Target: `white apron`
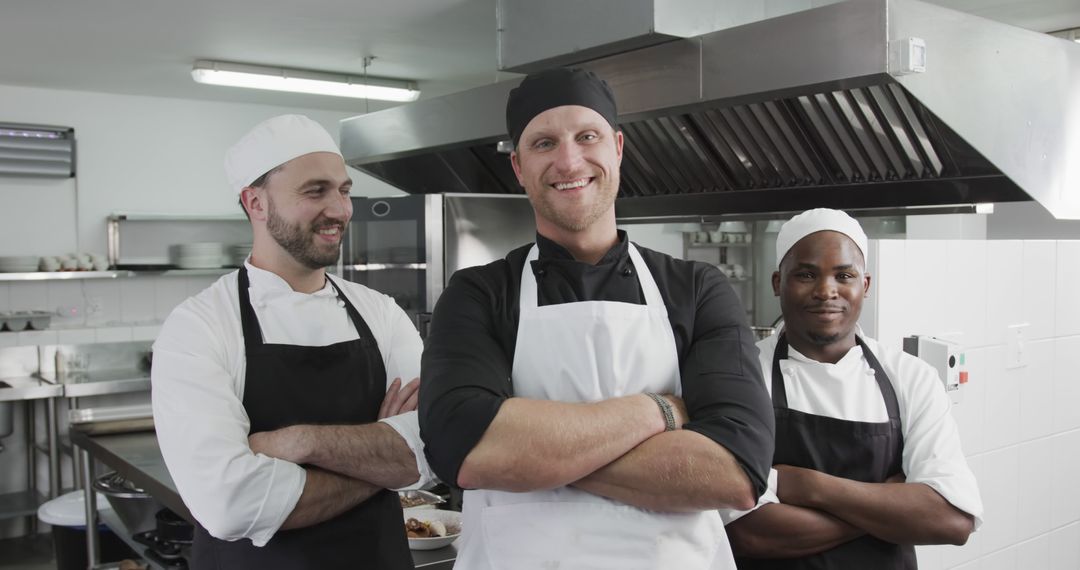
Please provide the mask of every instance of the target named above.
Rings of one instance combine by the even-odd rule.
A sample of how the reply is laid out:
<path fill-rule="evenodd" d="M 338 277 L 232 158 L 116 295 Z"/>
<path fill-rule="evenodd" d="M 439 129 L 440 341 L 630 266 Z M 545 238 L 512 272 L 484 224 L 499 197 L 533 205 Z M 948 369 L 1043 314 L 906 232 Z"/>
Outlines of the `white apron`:
<path fill-rule="evenodd" d="M 580 569 L 657 570 L 724 570 L 736 568 L 721 520 L 716 511 L 685 514 L 662 514 L 646 511 L 566 486 L 553 490 L 518 493 L 483 490 L 465 491 L 463 509 L 464 535 L 458 544 L 457 570 L 576 570 Z M 520 294 L 520 315 L 512 374 L 514 396 L 568 402 L 588 402 L 647 392 L 682 394 L 679 367 L 673 332 L 658 287 L 633 243 L 627 244 L 647 305 L 600 301 L 581 302 L 537 307 L 537 284 L 530 265 L 539 255 L 534 244 L 523 267 Z"/>

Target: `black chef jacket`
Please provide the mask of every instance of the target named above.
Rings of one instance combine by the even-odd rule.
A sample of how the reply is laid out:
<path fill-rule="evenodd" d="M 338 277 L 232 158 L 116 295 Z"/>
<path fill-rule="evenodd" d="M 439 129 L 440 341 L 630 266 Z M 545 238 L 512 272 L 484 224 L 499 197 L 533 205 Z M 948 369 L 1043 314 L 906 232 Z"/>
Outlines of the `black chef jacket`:
<path fill-rule="evenodd" d="M 461 463 L 479 440 L 505 400 L 513 396 L 510 383 L 519 317 L 519 285 L 530 244 L 511 251 L 504 259 L 455 272 L 435 307 L 422 359 L 422 378 L 419 400 L 419 423 L 429 463 L 443 481 L 456 482 Z M 682 260 L 637 246 L 663 297 L 675 339 L 685 403 L 691 420 L 683 428 L 699 432 L 729 450 L 743 466 L 759 496 L 765 489 L 774 449 L 774 420 L 771 400 L 764 386 L 754 339 L 747 322 L 744 308 L 722 272 L 709 264 Z M 540 306 L 586 301 L 608 301 L 646 304 L 629 254 L 627 234 L 620 230 L 617 243 L 595 266 L 576 261 L 566 249 L 538 234 L 539 259 L 533 262 Z"/>

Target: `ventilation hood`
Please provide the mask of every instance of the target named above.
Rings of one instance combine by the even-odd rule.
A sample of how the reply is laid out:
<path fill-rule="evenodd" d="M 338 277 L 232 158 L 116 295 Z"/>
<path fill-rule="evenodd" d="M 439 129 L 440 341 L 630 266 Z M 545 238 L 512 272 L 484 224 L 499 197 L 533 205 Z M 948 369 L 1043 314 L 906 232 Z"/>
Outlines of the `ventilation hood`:
<path fill-rule="evenodd" d="M 604 77 L 616 93 L 625 140 L 617 214 L 623 222 L 716 217 L 793 211 L 822 206 L 856 210 L 949 206 L 1034 199 L 1059 219 L 1080 219 L 1080 45 L 913 0 L 852 0 L 726 28 L 692 38 L 668 40 L 644 48 L 576 63 Z M 505 100 L 520 78 L 343 120 L 340 140 L 347 163 L 408 192 L 522 193 L 506 155 Z"/>

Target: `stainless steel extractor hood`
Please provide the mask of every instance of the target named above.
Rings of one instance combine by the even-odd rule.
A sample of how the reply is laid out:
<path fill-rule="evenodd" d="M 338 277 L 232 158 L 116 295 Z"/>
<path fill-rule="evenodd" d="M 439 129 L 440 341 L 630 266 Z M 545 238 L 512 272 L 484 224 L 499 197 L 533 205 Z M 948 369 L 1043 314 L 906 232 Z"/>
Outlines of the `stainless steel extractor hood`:
<path fill-rule="evenodd" d="M 913 0 L 852 0 L 749 23 L 580 63 L 606 79 L 615 91 L 626 141 L 617 214 L 625 221 L 793 211 L 816 206 L 864 209 L 1036 200 L 1057 218 L 1080 219 L 1080 45 Z M 349 164 L 412 193 L 454 192 L 521 193 L 506 156 L 496 144 L 505 138 L 504 109 L 507 94 L 520 80 L 512 80 L 349 119 L 342 122 L 342 149 Z M 925 56 L 925 71 L 919 71 L 920 56 Z"/>

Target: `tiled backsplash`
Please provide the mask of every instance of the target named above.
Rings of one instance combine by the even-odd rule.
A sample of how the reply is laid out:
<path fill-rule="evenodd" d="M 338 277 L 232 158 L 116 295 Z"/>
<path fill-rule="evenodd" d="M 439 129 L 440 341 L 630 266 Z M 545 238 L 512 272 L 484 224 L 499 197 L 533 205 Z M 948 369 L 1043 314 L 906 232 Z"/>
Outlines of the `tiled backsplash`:
<path fill-rule="evenodd" d="M 213 276 L 147 276 L 127 278 L 48 281 L 0 282 L 0 311 L 29 310 L 45 310 L 54 314 L 49 328 L 43 331 L 0 332 L 0 347 L 18 346 L 36 344 L 74 344 L 139 340 L 153 340 L 160 325 L 172 310 L 187 298 L 203 290 L 219 277 Z"/>
<path fill-rule="evenodd" d="M 961 400 L 952 410 L 961 432 L 963 448 L 977 477 L 986 510 L 984 526 L 963 546 L 918 547 L 921 570 L 952 569 L 1080 569 L 1080 437 L 1080 378 L 1074 360 L 1080 352 L 1080 297 L 1080 241 L 1014 240 L 969 241 L 953 240 L 882 240 L 871 244 L 872 301 L 863 322 L 869 333 L 890 346 L 899 346 L 903 335 L 925 334 L 955 339 L 965 347 L 970 382 L 962 388 Z M 1025 324 L 1027 366 L 1006 369 L 1006 335 L 1009 325 Z"/>

